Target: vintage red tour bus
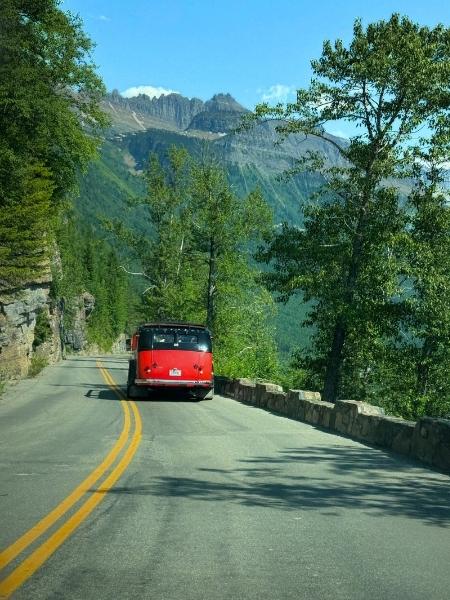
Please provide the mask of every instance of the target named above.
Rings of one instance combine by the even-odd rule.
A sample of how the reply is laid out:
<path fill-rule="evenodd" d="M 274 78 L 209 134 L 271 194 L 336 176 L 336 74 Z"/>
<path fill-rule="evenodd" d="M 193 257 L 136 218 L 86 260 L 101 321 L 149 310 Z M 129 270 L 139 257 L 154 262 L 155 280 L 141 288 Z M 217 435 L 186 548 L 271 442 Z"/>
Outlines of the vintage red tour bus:
<path fill-rule="evenodd" d="M 131 338 L 131 346 L 132 356 L 129 362 L 127 389 L 127 394 L 129 398 L 135 397 L 140 389 L 154 390 L 171 388 L 189 391 L 194 396 L 199 399 L 212 399 L 214 391 L 214 380 L 211 335 L 205 326 L 191 323 L 165 322 L 142 324 Z"/>

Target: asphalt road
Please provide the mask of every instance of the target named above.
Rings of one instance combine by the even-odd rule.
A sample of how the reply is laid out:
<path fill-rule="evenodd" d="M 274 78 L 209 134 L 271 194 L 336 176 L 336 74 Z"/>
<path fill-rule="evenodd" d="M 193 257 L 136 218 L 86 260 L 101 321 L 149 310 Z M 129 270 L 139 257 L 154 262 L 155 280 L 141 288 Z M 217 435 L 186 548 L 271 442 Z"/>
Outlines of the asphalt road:
<path fill-rule="evenodd" d="M 124 388 L 126 377 L 126 360 L 103 356 L 104 377 L 94 358 L 78 357 L 47 369 L 34 380 L 21 381 L 0 400 L 0 547 L 9 562 L 0 573 L 0 592 L 22 600 L 44 599 L 259 600 L 424 600 L 450 599 L 450 478 L 388 453 L 222 397 L 200 403 L 159 396 L 151 401 L 121 402 L 110 377 Z M 26 545 L 13 559 L 8 553 L 19 538 Z M 111 464 L 102 467 L 105 457 Z M 32 529 L 41 520 L 40 530 Z"/>

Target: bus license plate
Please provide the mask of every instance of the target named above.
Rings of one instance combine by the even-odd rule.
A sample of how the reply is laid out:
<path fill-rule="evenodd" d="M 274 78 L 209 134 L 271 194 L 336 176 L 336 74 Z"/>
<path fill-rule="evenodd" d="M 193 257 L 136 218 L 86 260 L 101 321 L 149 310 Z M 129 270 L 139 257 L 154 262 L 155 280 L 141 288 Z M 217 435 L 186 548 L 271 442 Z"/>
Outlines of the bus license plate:
<path fill-rule="evenodd" d="M 181 376 L 182 373 L 181 370 L 177 369 L 172 369 L 169 371 L 169 375 L 172 376 Z"/>

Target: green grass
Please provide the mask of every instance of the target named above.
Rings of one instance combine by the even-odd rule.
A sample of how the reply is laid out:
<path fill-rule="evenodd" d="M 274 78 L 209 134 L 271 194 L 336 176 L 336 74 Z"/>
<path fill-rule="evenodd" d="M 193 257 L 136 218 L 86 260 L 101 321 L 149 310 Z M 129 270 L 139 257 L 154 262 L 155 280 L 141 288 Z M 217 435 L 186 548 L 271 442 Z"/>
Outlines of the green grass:
<path fill-rule="evenodd" d="M 30 366 L 28 372 L 28 377 L 34 377 L 40 373 L 48 364 L 48 359 L 43 356 L 34 354 L 32 357 Z"/>

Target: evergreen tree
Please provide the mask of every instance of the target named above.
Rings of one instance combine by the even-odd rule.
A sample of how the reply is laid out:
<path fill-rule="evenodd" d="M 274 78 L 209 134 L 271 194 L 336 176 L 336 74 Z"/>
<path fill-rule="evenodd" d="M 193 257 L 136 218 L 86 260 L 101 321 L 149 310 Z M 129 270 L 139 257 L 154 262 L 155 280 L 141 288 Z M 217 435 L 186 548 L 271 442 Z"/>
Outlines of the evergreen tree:
<path fill-rule="evenodd" d="M 438 416 L 450 416 L 450 378 L 447 371 L 450 361 L 450 207 L 445 186 L 445 162 L 448 155 L 449 137 L 445 136 L 437 145 L 433 142 L 429 148 L 423 148 L 417 153 L 416 182 L 410 193 L 407 206 L 410 213 L 410 220 L 403 239 L 403 291 L 400 333 L 390 342 L 383 367 L 382 388 L 385 403 L 392 412 L 411 418 L 416 418 L 425 415 Z"/>
<path fill-rule="evenodd" d="M 0 287 L 10 285 L 17 285 L 21 282 L 33 279 L 41 273 L 48 266 L 48 250 L 50 246 L 50 227 L 53 220 L 51 216 L 51 199 L 54 187 L 54 183 L 49 170 L 40 164 L 19 167 L 15 172 L 17 179 L 9 182 L 7 194 L 0 203 Z M 5 178 L 13 178 L 14 173 L 8 173 Z"/>
<path fill-rule="evenodd" d="M 107 283 L 109 296 L 109 301 L 110 305 L 109 310 L 111 317 L 111 336 L 113 342 L 122 334 L 125 333 L 128 324 L 129 310 L 128 306 L 129 298 L 129 289 L 126 274 L 121 270 L 116 252 L 111 248 L 108 253 L 106 264 L 106 273 L 109 275 Z"/>
<path fill-rule="evenodd" d="M 142 201 L 147 207 L 154 234 L 150 241 L 123 229 L 121 222 L 111 224 L 117 235 L 128 241 L 142 264 L 147 286 L 144 296 L 144 316 L 146 320 L 165 320 L 169 319 L 206 323 L 213 333 L 216 363 L 220 373 L 230 375 L 270 377 L 277 369 L 277 354 L 272 332 L 267 323 L 273 307 L 272 299 L 258 281 L 258 274 L 250 264 L 250 243 L 259 239 L 271 228 L 271 212 L 258 190 L 241 200 L 231 190 L 224 173 L 217 165 L 206 160 L 195 161 L 183 150 L 171 148 L 165 168 L 154 155 L 150 158 L 147 174 L 148 194 Z"/>
<path fill-rule="evenodd" d="M 63 328 L 70 329 L 72 325 L 74 316 L 77 309 L 79 296 L 86 290 L 86 281 L 87 277 L 85 265 L 82 259 L 85 246 L 82 232 L 76 222 L 75 216 L 70 211 L 67 215 L 59 214 L 57 220 L 55 234 L 59 255 L 59 260 L 52 262 L 52 283 L 51 294 L 54 302 L 59 304 L 63 310 Z"/>
<path fill-rule="evenodd" d="M 230 188 L 223 170 L 211 161 L 203 160 L 193 166 L 192 173 L 193 231 L 193 246 L 203 268 L 204 290 L 201 297 L 206 311 L 206 324 L 215 336 L 216 362 L 219 372 L 231 376 L 250 376 L 267 378 L 275 374 L 277 367 L 276 347 L 273 340 L 273 332 L 268 325 L 268 319 L 273 309 L 273 302 L 270 296 L 257 281 L 257 274 L 250 264 L 250 245 L 260 240 L 271 228 L 271 212 L 257 189 L 242 200 L 238 199 Z"/>
<path fill-rule="evenodd" d="M 148 190 L 145 200 L 151 224 L 154 228 L 154 238 L 150 242 L 139 239 L 141 247 L 137 250 L 145 268 L 149 284 L 145 296 L 146 312 L 151 319 L 163 320 L 168 319 L 191 320 L 198 312 L 198 288 L 201 277 L 196 271 L 195 258 L 191 253 L 192 222 L 191 213 L 192 206 L 190 190 L 191 180 L 190 161 L 186 150 L 173 147 L 169 150 L 167 166 L 164 170 L 156 156 L 151 156 L 146 176 L 147 180 Z"/>
<path fill-rule="evenodd" d="M 301 231 L 284 226 L 260 258 L 274 265 L 277 271 L 267 278 L 271 287 L 286 297 L 299 290 L 312 302 L 310 317 L 316 328 L 313 351 L 300 360 L 323 390 L 324 400 L 335 401 L 338 396 L 365 394 L 373 376 L 373 368 L 384 351 L 383 339 L 393 334 L 398 325 L 399 309 L 395 299 L 400 293 L 397 247 L 408 216 L 400 200 L 399 188 L 392 179 L 411 175 L 414 163 L 414 145 L 417 131 L 432 132 L 437 123 L 447 132 L 450 122 L 446 117 L 450 100 L 450 30 L 440 26 L 432 29 L 415 24 L 394 14 L 389 20 L 370 24 L 365 31 L 359 21 L 355 22 L 353 39 L 348 48 L 339 40 L 333 45 L 326 40 L 321 58 L 312 62 L 315 78 L 308 89 L 298 91 L 296 103 L 271 108 L 266 103 L 256 108 L 254 119 L 281 119 L 277 127 L 281 138 L 295 132 L 318 137 L 335 149 L 341 158 L 340 167 L 330 168 L 323 156 L 309 154 L 303 158 L 298 167 L 318 170 L 325 180 L 319 203 L 306 211 L 305 229 Z M 341 119 L 354 123 L 359 132 L 346 143 L 340 143 L 325 133 L 324 124 Z"/>
<path fill-rule="evenodd" d="M 3 0 L 0 10 L 0 260 L 0 280 L 3 285 L 16 285 L 46 269 L 45 251 L 50 239 L 55 208 L 75 185 L 78 172 L 94 154 L 98 143 L 97 131 L 107 123 L 97 104 L 105 89 L 88 58 L 92 45 L 82 30 L 79 19 L 60 10 L 56 0 Z M 37 210 L 30 210 L 32 196 Z"/>
<path fill-rule="evenodd" d="M 87 324 L 88 341 L 97 344 L 102 350 L 109 350 L 118 337 L 127 331 L 130 310 L 128 280 L 126 275 L 120 268 L 116 251 L 92 229 L 80 229 L 75 216 L 71 215 L 61 222 L 57 231 L 57 240 L 62 264 L 54 269 L 53 280 L 53 298 L 64 305 L 64 327 L 67 331 L 73 328 L 74 318 L 80 306 L 80 298 L 84 292 L 89 292 L 95 299 L 94 311 L 89 316 Z"/>

